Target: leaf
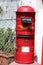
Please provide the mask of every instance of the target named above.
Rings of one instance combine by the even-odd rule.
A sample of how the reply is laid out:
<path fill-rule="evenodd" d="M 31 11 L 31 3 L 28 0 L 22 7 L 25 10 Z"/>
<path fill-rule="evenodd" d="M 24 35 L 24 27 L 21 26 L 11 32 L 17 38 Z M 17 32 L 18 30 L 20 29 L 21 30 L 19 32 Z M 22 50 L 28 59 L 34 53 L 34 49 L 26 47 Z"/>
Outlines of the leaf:
<path fill-rule="evenodd" d="M 4 28 L 0 28 L 0 50 L 4 51 L 6 55 L 7 54 L 11 53 L 14 48 L 13 44 L 14 38 L 14 31 L 13 33 L 12 29 L 8 28 L 6 31 Z"/>

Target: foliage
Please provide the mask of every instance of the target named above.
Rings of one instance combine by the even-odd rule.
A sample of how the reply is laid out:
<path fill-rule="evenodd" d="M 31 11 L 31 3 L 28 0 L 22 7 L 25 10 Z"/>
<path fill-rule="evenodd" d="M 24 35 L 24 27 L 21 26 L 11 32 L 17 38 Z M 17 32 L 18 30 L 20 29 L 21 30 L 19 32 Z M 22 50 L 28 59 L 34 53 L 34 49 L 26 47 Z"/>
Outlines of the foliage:
<path fill-rule="evenodd" d="M 6 31 L 4 28 L 0 28 L 0 50 L 5 52 L 6 55 L 7 53 L 7 55 L 13 51 L 15 49 L 13 44 L 14 38 L 14 31 L 13 33 L 12 29 L 8 28 Z"/>

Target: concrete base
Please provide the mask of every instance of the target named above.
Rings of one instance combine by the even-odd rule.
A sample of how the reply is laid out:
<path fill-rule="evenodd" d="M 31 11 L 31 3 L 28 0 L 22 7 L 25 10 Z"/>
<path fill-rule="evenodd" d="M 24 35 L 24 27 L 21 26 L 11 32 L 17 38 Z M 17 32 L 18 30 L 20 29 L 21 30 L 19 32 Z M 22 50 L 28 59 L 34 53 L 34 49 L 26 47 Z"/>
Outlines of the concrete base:
<path fill-rule="evenodd" d="M 41 65 L 35 62 L 31 64 L 19 64 L 15 62 L 13 62 L 10 64 L 8 65 Z"/>

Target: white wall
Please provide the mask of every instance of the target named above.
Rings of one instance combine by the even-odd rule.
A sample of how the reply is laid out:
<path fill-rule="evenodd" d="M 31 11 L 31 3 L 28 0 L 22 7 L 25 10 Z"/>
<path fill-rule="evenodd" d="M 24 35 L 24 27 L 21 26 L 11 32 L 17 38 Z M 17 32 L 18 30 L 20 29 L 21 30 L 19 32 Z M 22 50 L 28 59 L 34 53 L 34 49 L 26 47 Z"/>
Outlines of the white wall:
<path fill-rule="evenodd" d="M 20 1 L 13 0 L 15 1 L 5 0 L 0 0 L 0 6 L 1 6 L 3 10 L 3 14 L 1 15 L 0 13 L 0 19 L 1 19 L 0 23 L 0 27 L 5 27 L 5 28 L 9 27 L 13 29 L 15 29 L 15 24 L 16 26 L 15 22 L 16 24 L 15 20 L 6 20 L 7 19 L 16 19 L 16 11 L 18 6 L 18 2 Z M 5 20 L 3 20 L 4 18 Z"/>
<path fill-rule="evenodd" d="M 17 2 L 13 1 L 15 2 L 3 2 L 5 3 L 1 2 L 0 5 L 2 7 L 3 11 L 3 16 L 1 16 L 3 20 L 4 19 L 15 18 L 15 16 L 16 18 L 15 13 L 17 9 Z"/>
<path fill-rule="evenodd" d="M 35 10 L 35 11 L 40 10 L 38 9 L 42 7 L 42 1 L 40 0 L 33 0 L 35 1 L 31 0 L 20 0 L 19 5 L 19 6 L 26 5 L 32 6 Z"/>
<path fill-rule="evenodd" d="M 40 65 L 42 62 L 42 39 L 43 27 L 43 9 L 40 9 L 38 13 L 37 19 L 36 22 L 35 35 L 35 45 L 37 57 L 37 61 Z"/>

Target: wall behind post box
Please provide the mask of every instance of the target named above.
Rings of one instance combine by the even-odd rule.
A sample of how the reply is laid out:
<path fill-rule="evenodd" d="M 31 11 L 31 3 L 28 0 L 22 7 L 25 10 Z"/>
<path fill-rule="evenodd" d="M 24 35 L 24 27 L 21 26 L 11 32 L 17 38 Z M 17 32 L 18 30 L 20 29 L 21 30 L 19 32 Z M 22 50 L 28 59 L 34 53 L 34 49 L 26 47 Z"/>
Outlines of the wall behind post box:
<path fill-rule="evenodd" d="M 42 38 L 43 26 L 43 9 L 40 9 L 38 13 L 37 19 L 36 22 L 36 29 L 35 34 L 36 32 L 35 37 L 35 45 L 37 56 L 37 61 L 40 65 L 42 62 Z"/>

